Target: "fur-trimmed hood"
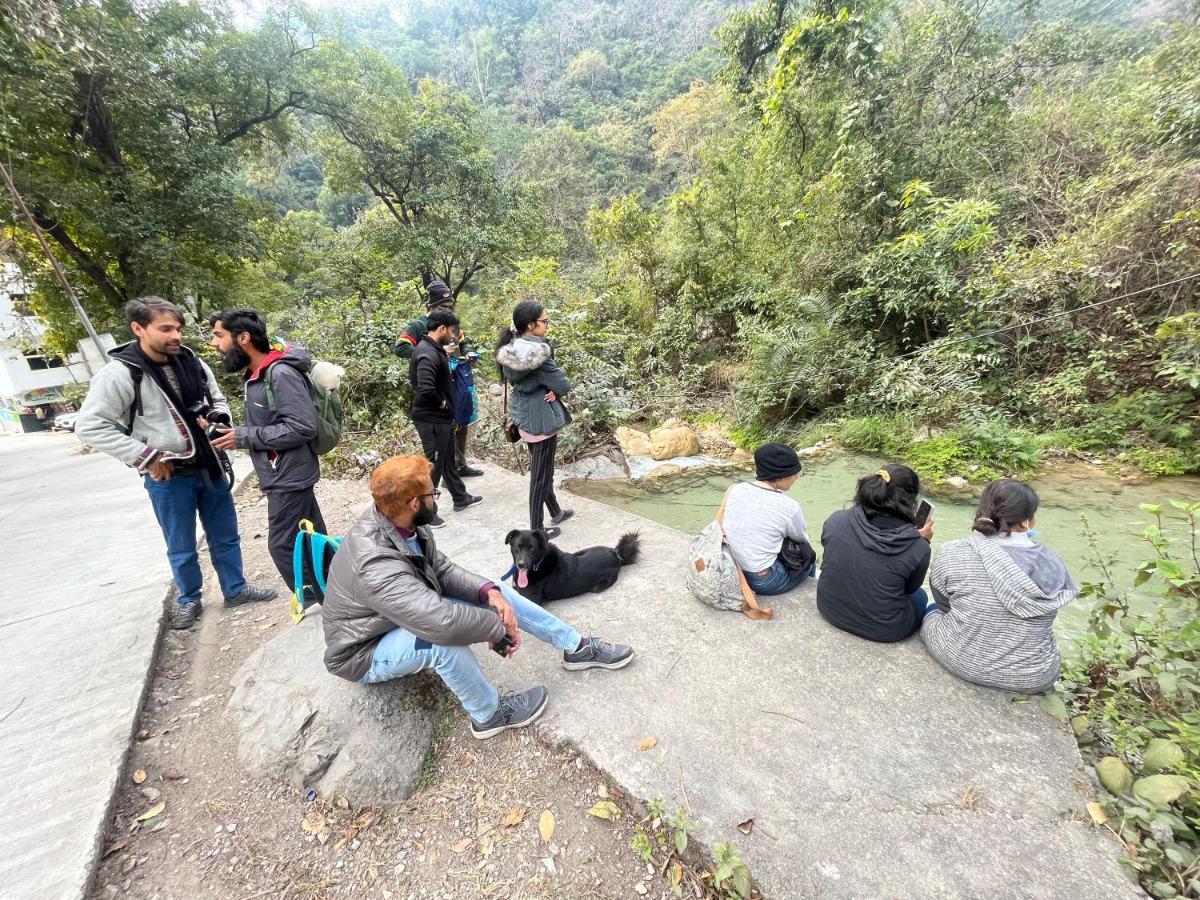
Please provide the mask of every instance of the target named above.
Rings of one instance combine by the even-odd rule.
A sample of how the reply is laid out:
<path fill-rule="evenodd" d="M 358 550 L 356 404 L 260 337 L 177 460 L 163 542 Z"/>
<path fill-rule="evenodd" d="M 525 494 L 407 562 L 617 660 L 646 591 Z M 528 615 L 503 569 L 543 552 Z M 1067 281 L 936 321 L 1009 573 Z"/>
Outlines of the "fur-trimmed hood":
<path fill-rule="evenodd" d="M 523 373 L 535 370 L 554 357 L 552 347 L 545 339 L 534 337 L 521 337 L 502 347 L 496 353 L 497 363 L 514 373 Z"/>

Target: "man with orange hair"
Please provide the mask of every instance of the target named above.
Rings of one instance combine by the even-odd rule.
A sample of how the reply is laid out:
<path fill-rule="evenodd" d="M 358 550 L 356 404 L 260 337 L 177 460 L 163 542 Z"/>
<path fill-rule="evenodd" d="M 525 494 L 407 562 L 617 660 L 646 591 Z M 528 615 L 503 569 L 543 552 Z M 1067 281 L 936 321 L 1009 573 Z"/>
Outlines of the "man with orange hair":
<path fill-rule="evenodd" d="M 485 641 L 504 656 L 517 652 L 521 629 L 562 651 L 564 669 L 621 668 L 632 660 L 633 648 L 580 635 L 575 629 L 516 592 L 457 566 L 437 550 L 428 523 L 436 516 L 438 491 L 433 487 L 430 461 L 417 456 L 397 456 L 383 462 L 371 476 L 370 487 L 374 503 L 353 526 L 334 558 L 329 575 L 323 610 L 326 644 L 325 663 L 329 672 L 351 681 L 371 684 L 429 669 L 434 670 L 458 698 L 472 719 L 472 734 L 479 740 L 535 721 L 544 710 L 549 696 L 543 686 L 499 695 L 483 674 L 469 646 Z"/>

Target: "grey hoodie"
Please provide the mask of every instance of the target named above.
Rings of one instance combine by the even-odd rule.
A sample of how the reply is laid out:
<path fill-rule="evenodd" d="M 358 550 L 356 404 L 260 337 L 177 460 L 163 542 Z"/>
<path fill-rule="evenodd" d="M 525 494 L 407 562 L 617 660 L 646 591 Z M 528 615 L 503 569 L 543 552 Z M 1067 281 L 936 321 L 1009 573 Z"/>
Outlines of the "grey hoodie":
<path fill-rule="evenodd" d="M 948 542 L 939 549 L 930 572 L 930 586 L 948 608 L 928 613 L 920 633 L 930 653 L 948 670 L 966 680 L 1011 691 L 1038 692 L 1049 689 L 1059 677 L 1060 656 L 1052 628 L 1058 610 L 1079 594 L 1057 554 L 1024 538 L 1031 546 L 1041 549 L 1039 565 L 1030 567 L 1031 575 L 1001 539 L 974 534 L 968 539 Z M 1047 591 L 1035 578 L 1045 582 Z"/>
<path fill-rule="evenodd" d="M 248 450 L 263 492 L 303 490 L 313 486 L 320 479 L 319 459 L 309 445 L 317 430 L 317 415 L 306 376 L 312 365 L 311 358 L 303 348 L 289 344 L 283 352 L 272 351 L 259 369 L 249 375 L 245 383 L 245 425 L 236 428 L 236 446 Z M 276 409 L 270 410 L 264 376 L 269 365 Z"/>

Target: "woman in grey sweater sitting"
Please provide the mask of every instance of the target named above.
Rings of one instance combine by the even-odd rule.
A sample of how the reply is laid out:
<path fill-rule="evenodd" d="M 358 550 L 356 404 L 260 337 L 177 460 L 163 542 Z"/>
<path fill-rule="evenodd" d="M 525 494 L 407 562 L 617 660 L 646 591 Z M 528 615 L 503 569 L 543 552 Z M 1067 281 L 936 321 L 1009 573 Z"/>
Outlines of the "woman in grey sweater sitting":
<path fill-rule="evenodd" d="M 945 543 L 933 558 L 929 580 L 940 609 L 928 612 L 920 633 L 930 653 L 949 671 L 967 681 L 1011 691 L 1037 693 L 1049 690 L 1059 677 L 1060 657 L 1052 626 L 1058 610 L 1076 597 L 1079 591 L 1058 554 L 1033 540 L 1038 496 L 1028 485 L 1014 479 L 1000 479 L 983 488 L 971 537 Z"/>

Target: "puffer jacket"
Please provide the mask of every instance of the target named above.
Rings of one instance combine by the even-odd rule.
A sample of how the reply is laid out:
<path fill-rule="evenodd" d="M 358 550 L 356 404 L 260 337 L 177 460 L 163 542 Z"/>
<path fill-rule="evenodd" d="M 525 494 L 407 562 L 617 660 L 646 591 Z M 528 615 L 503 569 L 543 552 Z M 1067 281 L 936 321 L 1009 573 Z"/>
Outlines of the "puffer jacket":
<path fill-rule="evenodd" d="M 133 368 L 143 368 L 135 347 L 136 342 L 127 342 L 108 351 L 109 362 L 94 376 L 76 421 L 75 435 L 85 445 L 105 453 L 141 472 L 156 457 L 165 460 L 190 460 L 196 457 L 196 446 L 192 434 L 167 396 L 148 373 L 141 378 L 140 406 L 129 434 L 125 431 L 135 399 Z M 199 361 L 214 409 L 230 414 L 229 406 L 209 366 L 185 346 L 180 351 Z"/>
<path fill-rule="evenodd" d="M 311 357 L 302 347 L 290 344 L 282 351 L 272 349 L 259 368 L 249 375 L 245 384 L 245 416 L 247 424 L 236 428 L 236 446 L 248 449 L 263 492 L 304 490 L 314 485 L 321 477 L 318 457 L 309 444 L 317 431 L 317 414 L 306 377 L 312 366 Z M 268 370 L 275 399 L 275 410 L 270 409 L 265 378 Z"/>
<path fill-rule="evenodd" d="M 554 360 L 552 347 L 544 338 L 527 336 L 518 338 L 497 351 L 496 357 L 505 378 L 512 388 L 510 407 L 512 418 L 522 430 L 535 435 L 552 435 L 573 420 L 562 400 L 571 390 L 572 384 Z M 544 402 L 547 391 L 553 391 L 558 399 L 552 403 Z"/>
<path fill-rule="evenodd" d="M 477 603 L 487 580 L 458 566 L 438 551 L 428 528 L 418 528 L 416 535 L 423 554 L 414 553 L 391 521 L 373 506 L 358 519 L 333 558 L 323 605 L 323 618 L 326 646 L 324 661 L 328 672 L 351 681 L 360 681 L 369 670 L 376 645 L 388 631 L 401 626 L 429 644 L 459 646 L 498 640 L 506 633 L 499 615 L 487 605 L 469 606 L 446 599 L 452 596 Z"/>

